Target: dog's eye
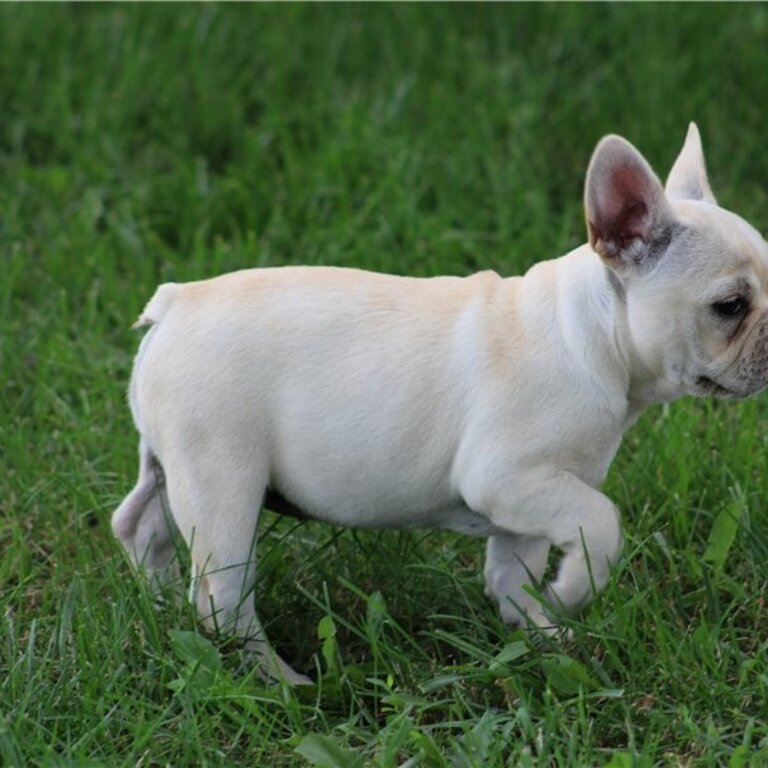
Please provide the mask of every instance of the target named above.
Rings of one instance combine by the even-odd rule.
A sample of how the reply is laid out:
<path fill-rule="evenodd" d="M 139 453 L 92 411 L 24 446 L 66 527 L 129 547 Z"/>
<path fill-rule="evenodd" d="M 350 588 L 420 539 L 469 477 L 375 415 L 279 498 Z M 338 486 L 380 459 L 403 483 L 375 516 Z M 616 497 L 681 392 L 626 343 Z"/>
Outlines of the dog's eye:
<path fill-rule="evenodd" d="M 744 313 L 748 306 L 746 299 L 742 297 L 737 297 L 724 301 L 716 302 L 712 304 L 712 309 L 720 316 L 727 319 L 735 318 L 740 316 Z"/>

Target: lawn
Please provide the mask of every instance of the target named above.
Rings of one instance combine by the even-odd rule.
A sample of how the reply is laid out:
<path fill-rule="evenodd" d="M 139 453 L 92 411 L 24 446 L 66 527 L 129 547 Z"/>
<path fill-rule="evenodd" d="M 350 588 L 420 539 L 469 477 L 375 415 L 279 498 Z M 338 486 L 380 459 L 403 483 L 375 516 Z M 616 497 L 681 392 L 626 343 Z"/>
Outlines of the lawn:
<path fill-rule="evenodd" d="M 200 632 L 188 605 L 157 610 L 110 535 L 110 513 L 135 481 L 137 442 L 124 396 L 139 333 L 129 328 L 158 282 L 191 280 L 243 267 L 302 263 L 356 266 L 411 275 L 462 274 L 489 268 L 508 275 L 563 253 L 586 239 L 580 194 L 589 154 L 603 133 L 624 134 L 664 176 L 694 118 L 704 137 L 713 187 L 721 202 L 768 232 L 768 7 L 761 5 L 0 5 L 0 765 L 441 767 L 550 766 L 759 766 L 768 764 L 768 395 L 741 404 L 688 399 L 647 413 L 627 436 L 604 487 L 623 511 L 626 552 L 604 594 L 570 623 L 571 640 L 543 643 L 504 628 L 482 590 L 482 542 L 440 532 L 353 532 L 265 516 L 257 603 L 280 653 L 319 684 L 299 691 L 261 685 L 233 643 L 215 643 Z"/>

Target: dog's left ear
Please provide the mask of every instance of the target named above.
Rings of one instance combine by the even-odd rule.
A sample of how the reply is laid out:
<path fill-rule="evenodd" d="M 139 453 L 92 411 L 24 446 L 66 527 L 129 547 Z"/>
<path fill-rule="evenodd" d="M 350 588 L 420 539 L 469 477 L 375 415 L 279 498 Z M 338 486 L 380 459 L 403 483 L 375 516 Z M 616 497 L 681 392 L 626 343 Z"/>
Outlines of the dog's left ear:
<path fill-rule="evenodd" d="M 628 142 L 619 136 L 611 135 L 602 139 L 594 151 L 587 174 L 585 189 L 585 209 L 590 245 L 609 267 L 618 273 L 624 273 L 632 269 L 651 266 L 665 251 L 670 241 L 675 220 L 661 183 L 643 156 Z"/>
<path fill-rule="evenodd" d="M 665 191 L 669 198 L 674 199 L 700 200 L 711 203 L 716 205 L 716 200 L 713 194 L 708 181 L 700 134 L 695 123 L 691 121 L 684 145 L 670 172 L 666 182 Z"/>

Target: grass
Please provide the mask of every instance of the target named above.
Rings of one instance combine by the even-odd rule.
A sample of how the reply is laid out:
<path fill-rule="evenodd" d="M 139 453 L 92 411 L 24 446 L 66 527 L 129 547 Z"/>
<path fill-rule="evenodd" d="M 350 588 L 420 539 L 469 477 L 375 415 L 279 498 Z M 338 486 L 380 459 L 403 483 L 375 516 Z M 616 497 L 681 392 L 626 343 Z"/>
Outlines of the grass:
<path fill-rule="evenodd" d="M 649 411 L 627 437 L 605 485 L 625 516 L 626 554 L 606 592 L 572 624 L 572 641 L 539 645 L 504 628 L 482 593 L 482 544 L 445 533 L 361 533 L 267 518 L 258 601 L 275 644 L 296 666 L 319 677 L 318 688 L 300 692 L 262 686 L 232 647 L 201 636 L 188 606 L 157 610 L 110 537 L 109 514 L 134 481 L 136 441 L 124 395 L 137 338 L 128 328 L 158 281 L 194 279 L 245 266 L 302 263 L 350 265 L 416 275 L 495 269 L 509 275 L 584 241 L 580 188 L 590 151 L 601 134 L 617 131 L 636 143 L 663 175 L 677 153 L 690 118 L 702 128 L 716 195 L 764 231 L 768 229 L 768 154 L 765 147 L 768 10 L 762 5 L 565 5 L 0 6 L 0 667 L 0 763 L 5 765 L 506 766 L 758 766 L 768 763 L 767 398 L 736 404 L 689 400 Z"/>

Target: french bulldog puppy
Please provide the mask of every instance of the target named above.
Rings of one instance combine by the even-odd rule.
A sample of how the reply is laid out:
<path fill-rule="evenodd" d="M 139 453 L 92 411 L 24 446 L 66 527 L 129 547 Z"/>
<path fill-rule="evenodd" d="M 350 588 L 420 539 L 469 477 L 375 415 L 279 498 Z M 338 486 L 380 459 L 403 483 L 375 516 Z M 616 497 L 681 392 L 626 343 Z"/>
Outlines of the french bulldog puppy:
<path fill-rule="evenodd" d="M 709 188 L 698 130 L 693 123 L 664 188 L 640 152 L 619 136 L 604 137 L 595 149 L 586 177 L 585 206 L 589 243 L 560 258 L 535 265 L 523 276 L 503 278 L 491 271 L 467 277 L 406 278 L 349 269 L 296 267 L 245 270 L 198 282 L 161 285 L 136 323 L 149 328 L 140 345 L 130 386 L 130 404 L 139 433 L 139 481 L 113 515 L 112 529 L 135 563 L 157 582 L 173 575 L 175 529 L 191 549 L 192 595 L 204 623 L 245 636 L 267 676 L 295 684 L 309 682 L 270 650 L 253 605 L 256 530 L 261 506 L 341 525 L 368 528 L 444 528 L 487 539 L 486 586 L 507 622 L 551 628 L 551 613 L 579 608 L 604 586 L 623 546 L 619 512 L 598 489 L 627 429 L 646 406 L 691 394 L 745 398 L 768 384 L 768 244 L 744 219 L 719 207 Z M 539 588 L 551 546 L 563 551 L 558 574 L 537 598 L 528 585 Z"/>

